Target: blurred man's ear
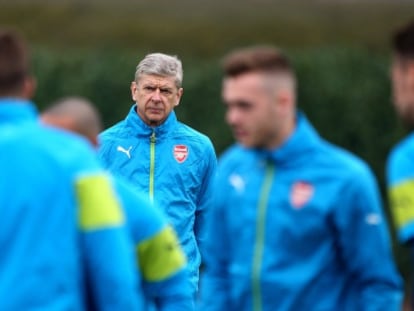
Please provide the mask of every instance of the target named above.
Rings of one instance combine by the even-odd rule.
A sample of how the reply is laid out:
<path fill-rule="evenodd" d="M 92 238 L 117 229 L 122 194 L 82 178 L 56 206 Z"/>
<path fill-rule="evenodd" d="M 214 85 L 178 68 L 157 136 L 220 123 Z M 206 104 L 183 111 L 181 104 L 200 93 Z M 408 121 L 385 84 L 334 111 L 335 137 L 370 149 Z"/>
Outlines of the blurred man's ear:
<path fill-rule="evenodd" d="M 283 90 L 279 90 L 277 94 L 276 101 L 280 107 L 283 107 L 283 109 L 287 109 L 289 110 L 293 108 L 294 111 L 295 101 L 295 94 L 289 89 L 281 89 Z"/>
<path fill-rule="evenodd" d="M 37 82 L 35 78 L 31 76 L 27 76 L 24 80 L 22 88 L 22 94 L 23 98 L 30 99 L 34 97 L 37 85 Z"/>
<path fill-rule="evenodd" d="M 177 100 L 174 106 L 178 106 L 180 102 L 181 98 L 183 94 L 183 88 L 179 88 L 177 92 Z"/>

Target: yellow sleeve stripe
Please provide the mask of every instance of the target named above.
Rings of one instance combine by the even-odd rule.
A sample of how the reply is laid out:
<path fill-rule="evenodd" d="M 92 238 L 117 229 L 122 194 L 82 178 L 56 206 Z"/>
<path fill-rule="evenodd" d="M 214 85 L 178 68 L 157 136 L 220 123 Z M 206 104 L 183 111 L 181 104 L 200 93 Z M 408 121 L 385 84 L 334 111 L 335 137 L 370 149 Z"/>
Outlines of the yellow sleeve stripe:
<path fill-rule="evenodd" d="M 170 225 L 168 226 L 155 236 L 139 244 L 137 248 L 140 269 L 146 281 L 160 281 L 174 274 L 183 267 L 186 265 L 186 258 L 178 242 L 178 239 L 175 232 Z"/>
<path fill-rule="evenodd" d="M 108 176 L 104 174 L 88 176 L 80 177 L 76 182 L 76 191 L 79 202 L 79 221 L 81 229 L 86 230 L 92 230 L 101 229 L 107 227 L 120 226 L 124 221 L 124 217 L 119 204 L 117 200 Z"/>
<path fill-rule="evenodd" d="M 391 208 L 397 228 L 400 228 L 404 226 L 409 223 L 414 222 L 414 180 L 410 180 L 393 186 L 390 188 L 389 193 Z"/>

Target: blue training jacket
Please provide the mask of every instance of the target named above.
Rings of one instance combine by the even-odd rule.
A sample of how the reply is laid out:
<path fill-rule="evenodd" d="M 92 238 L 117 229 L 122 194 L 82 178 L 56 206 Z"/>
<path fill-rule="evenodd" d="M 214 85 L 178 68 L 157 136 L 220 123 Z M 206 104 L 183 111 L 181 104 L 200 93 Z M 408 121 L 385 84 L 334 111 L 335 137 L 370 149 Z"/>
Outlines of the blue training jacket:
<path fill-rule="evenodd" d="M 271 151 L 246 149 L 238 145 L 232 147 L 220 158 L 215 189 L 216 201 L 209 226 L 205 257 L 205 272 L 202 282 L 202 310 L 214 310 L 239 311 L 247 310 L 288 311 L 304 310 L 309 311 L 362 311 L 373 310 L 394 311 L 401 310 L 402 284 L 393 260 L 388 229 L 382 210 L 379 193 L 375 179 L 366 164 L 346 151 L 332 145 L 321 139 L 303 115 L 298 113 L 296 130 L 281 147 Z"/>
<path fill-rule="evenodd" d="M 199 267 L 201 262 L 200 248 L 205 238 L 205 218 L 211 204 L 211 182 L 216 166 L 216 158 L 213 146 L 209 138 L 178 121 L 173 111 L 163 124 L 154 128 L 145 124 L 137 114 L 133 105 L 126 119 L 106 130 L 100 135 L 100 146 L 99 155 L 105 166 L 115 175 L 121 176 L 133 185 L 138 192 L 143 192 L 163 210 L 176 231 L 188 260 L 189 269 L 193 286 L 193 293 L 197 292 Z"/>
<path fill-rule="evenodd" d="M 94 304 L 100 310 L 142 310 L 137 293 L 137 282 L 133 257 L 130 251 L 130 242 L 124 226 L 124 217 L 108 178 L 99 165 L 94 151 L 84 140 L 66 132 L 45 127 L 39 124 L 36 109 L 31 102 L 10 98 L 0 100 L 0 304 L 0 310 L 42 310 L 46 311 L 85 310 L 85 284 L 90 284 Z"/>
<path fill-rule="evenodd" d="M 413 242 L 414 236 L 414 132 L 395 146 L 388 157 L 387 166 L 387 183 L 388 187 L 391 210 L 396 227 L 398 240 L 402 243 Z"/>

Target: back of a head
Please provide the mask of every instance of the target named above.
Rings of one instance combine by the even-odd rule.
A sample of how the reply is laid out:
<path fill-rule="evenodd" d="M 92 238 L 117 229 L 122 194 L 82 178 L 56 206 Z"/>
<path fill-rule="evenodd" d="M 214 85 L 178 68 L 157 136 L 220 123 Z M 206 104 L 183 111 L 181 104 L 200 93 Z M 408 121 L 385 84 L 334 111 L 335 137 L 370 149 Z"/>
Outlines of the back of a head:
<path fill-rule="evenodd" d="M 141 75 L 155 75 L 171 77 L 175 77 L 175 82 L 178 89 L 182 86 L 183 74 L 182 63 L 177 57 L 161 53 L 152 53 L 147 55 L 146 55 L 144 59 L 137 65 L 135 75 L 135 80 L 137 83 Z"/>
<path fill-rule="evenodd" d="M 250 72 L 262 72 L 271 74 L 274 73 L 290 74 L 293 78 L 293 70 L 289 60 L 280 50 L 275 47 L 269 46 L 253 46 L 248 48 L 238 49 L 226 55 L 222 62 L 222 66 L 226 77 L 235 77 L 242 74 Z"/>
<path fill-rule="evenodd" d="M 100 115 L 94 104 L 85 98 L 79 97 L 65 97 L 55 102 L 49 107 L 43 111 L 41 116 L 44 123 L 60 127 L 86 137 L 92 144 L 96 145 L 96 139 L 98 135 L 102 130 L 102 123 Z"/>
<path fill-rule="evenodd" d="M 29 74 L 29 54 L 28 49 L 24 40 L 20 35 L 20 34 L 13 30 L 3 29 L 0 32 L 0 96 L 18 95 L 22 88 L 25 79 Z"/>
<path fill-rule="evenodd" d="M 392 38 L 392 44 L 393 52 L 400 57 L 404 59 L 414 60 L 414 21 L 411 22 L 400 28 L 395 32 Z"/>

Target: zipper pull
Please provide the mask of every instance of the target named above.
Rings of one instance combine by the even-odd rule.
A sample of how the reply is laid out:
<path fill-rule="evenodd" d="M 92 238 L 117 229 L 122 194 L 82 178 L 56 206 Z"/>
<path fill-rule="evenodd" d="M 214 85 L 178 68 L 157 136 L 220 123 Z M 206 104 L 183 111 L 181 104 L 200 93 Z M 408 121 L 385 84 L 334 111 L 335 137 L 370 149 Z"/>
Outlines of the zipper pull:
<path fill-rule="evenodd" d="M 150 137 L 150 141 L 151 143 L 155 143 L 156 142 L 155 131 L 153 131 Z"/>

